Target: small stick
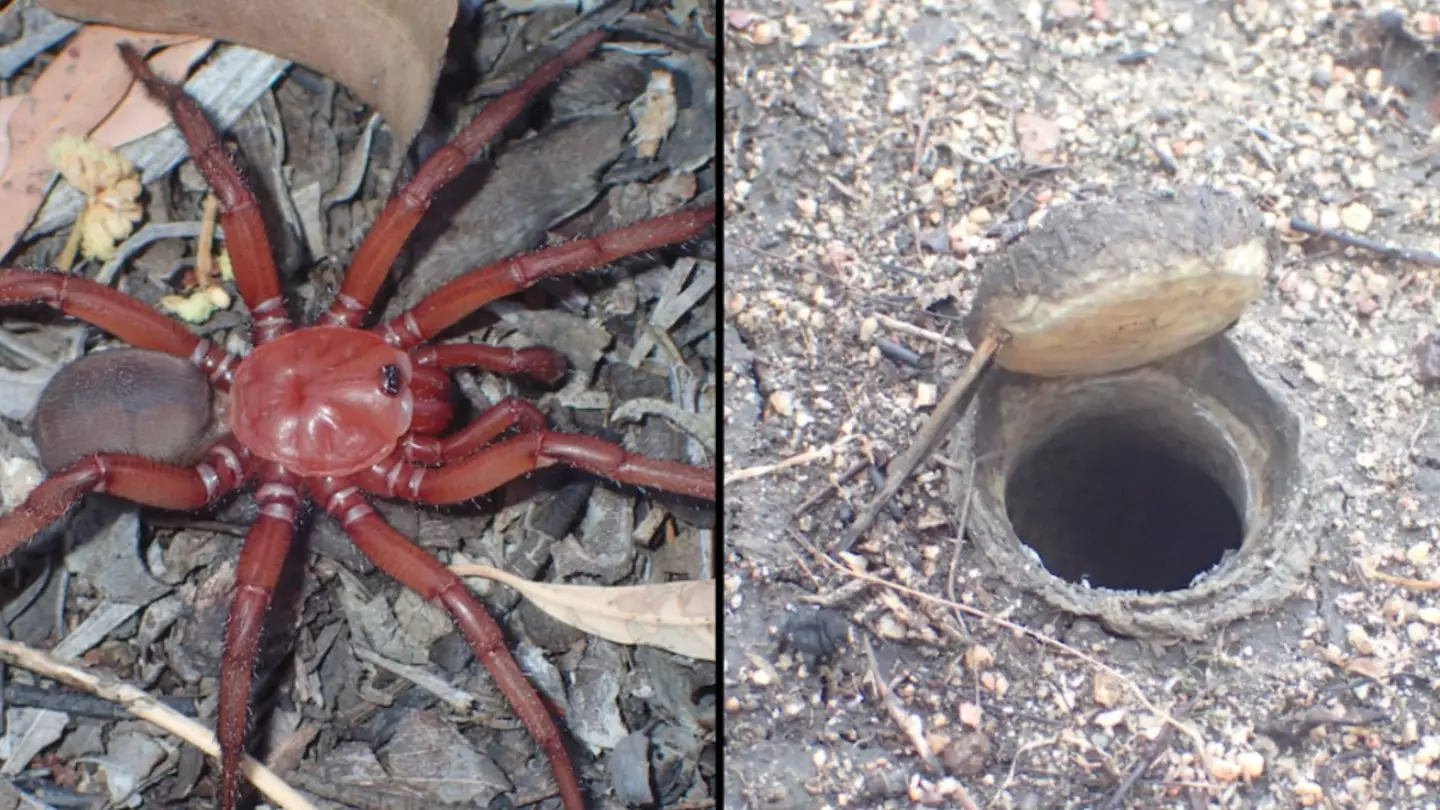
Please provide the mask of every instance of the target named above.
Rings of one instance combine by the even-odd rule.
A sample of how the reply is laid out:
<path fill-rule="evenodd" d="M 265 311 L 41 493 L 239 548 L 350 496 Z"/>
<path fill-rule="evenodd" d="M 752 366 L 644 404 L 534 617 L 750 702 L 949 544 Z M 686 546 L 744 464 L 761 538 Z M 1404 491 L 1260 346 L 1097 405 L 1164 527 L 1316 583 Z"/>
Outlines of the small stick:
<path fill-rule="evenodd" d="M 862 634 L 861 638 L 869 665 L 868 676 L 877 693 L 877 697 L 887 713 L 916 749 L 918 756 L 933 773 L 943 774 L 944 770 L 929 744 L 923 729 L 923 721 L 918 714 L 909 713 L 896 697 L 892 694 L 879 670 L 879 666 L 868 637 Z"/>
<path fill-rule="evenodd" d="M 216 282 L 212 279 L 213 249 L 219 201 L 212 193 L 204 198 L 202 209 L 201 231 L 198 240 L 195 267 L 197 285 L 201 290 L 211 286 Z"/>
<path fill-rule="evenodd" d="M 219 758 L 220 752 L 215 736 L 208 728 L 160 703 L 139 688 L 98 673 L 85 670 L 43 652 L 14 641 L 0 640 L 0 660 L 118 703 L 134 715 L 153 724 L 191 744 L 213 758 Z M 316 810 L 313 805 L 271 771 L 247 755 L 242 762 L 242 773 L 271 801 L 285 810 Z"/>
<path fill-rule="evenodd" d="M 910 447 L 888 465 L 888 477 L 882 490 L 864 510 L 842 537 L 840 549 L 848 551 L 873 524 L 881 511 L 923 460 L 931 453 L 941 437 L 962 411 L 973 384 L 988 366 L 990 360 L 1009 337 L 1005 335 L 993 332 L 984 337 L 958 378 L 952 384 L 928 420 L 919 431 Z"/>
<path fill-rule="evenodd" d="M 1371 251 L 1386 257 L 1430 267 L 1440 267 L 1440 254 L 1412 248 L 1405 248 L 1387 245 L 1334 229 L 1321 228 L 1293 216 L 1288 224 L 1292 230 L 1309 235 L 1331 240 L 1339 244 Z"/>
<path fill-rule="evenodd" d="M 1377 570 L 1370 563 L 1362 563 L 1361 568 L 1363 573 L 1367 578 L 1422 592 L 1440 591 L 1440 580 L 1431 580 L 1403 577 L 1384 573 Z"/>
<path fill-rule="evenodd" d="M 879 323 L 895 331 L 901 332 L 968 353 L 973 352 L 973 348 L 968 342 L 948 337 L 940 333 L 914 325 L 881 313 L 875 313 L 874 316 Z"/>
<path fill-rule="evenodd" d="M 82 215 L 75 220 L 66 242 L 61 252 L 55 261 L 55 265 L 57 269 L 68 272 L 74 264 L 81 243 L 83 228 L 83 211 Z"/>
<path fill-rule="evenodd" d="M 828 483 L 805 500 L 794 512 L 791 516 L 797 518 L 811 511 L 826 500 L 842 491 L 841 487 L 851 481 L 872 464 L 871 460 L 867 458 L 858 462 L 837 477 L 833 483 Z"/>
<path fill-rule="evenodd" d="M 883 338 L 876 338 L 875 345 L 883 355 L 898 363 L 913 367 L 921 367 L 923 358 L 916 352 L 896 342 Z"/>
<path fill-rule="evenodd" d="M 776 463 L 743 469 L 724 477 L 725 485 L 754 478 L 762 477 L 791 467 L 798 466 L 822 459 L 828 456 L 836 450 L 852 441 L 858 437 L 852 435 L 823 447 L 813 449 Z"/>
<path fill-rule="evenodd" d="M 972 453 L 965 480 L 965 488 L 960 515 L 957 523 L 954 528 L 954 547 L 947 579 L 947 596 L 953 602 L 958 602 L 956 591 L 956 576 L 973 495 L 977 459 Z M 968 628 L 964 619 L 964 614 L 957 610 L 954 614 L 961 627 L 968 633 Z"/>

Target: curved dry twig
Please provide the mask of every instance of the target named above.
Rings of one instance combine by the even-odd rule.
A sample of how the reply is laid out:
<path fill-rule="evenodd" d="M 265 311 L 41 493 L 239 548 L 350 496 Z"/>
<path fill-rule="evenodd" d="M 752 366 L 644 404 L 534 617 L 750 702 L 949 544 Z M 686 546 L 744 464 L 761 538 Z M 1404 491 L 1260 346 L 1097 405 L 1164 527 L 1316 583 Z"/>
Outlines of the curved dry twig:
<path fill-rule="evenodd" d="M 0 639 L 0 660 L 117 703 L 133 714 L 180 738 L 218 761 L 220 750 L 214 733 L 202 724 L 160 703 L 139 688 L 104 674 L 90 671 L 18 642 Z M 246 755 L 241 767 L 246 778 L 272 802 L 285 810 L 316 810 L 315 806 L 272 771 Z"/>

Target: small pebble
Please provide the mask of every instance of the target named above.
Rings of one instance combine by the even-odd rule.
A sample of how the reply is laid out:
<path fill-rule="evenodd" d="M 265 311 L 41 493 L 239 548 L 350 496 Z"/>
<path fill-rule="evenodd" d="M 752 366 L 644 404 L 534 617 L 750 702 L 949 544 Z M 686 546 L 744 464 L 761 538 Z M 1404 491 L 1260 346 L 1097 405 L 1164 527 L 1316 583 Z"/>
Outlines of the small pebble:
<path fill-rule="evenodd" d="M 917 390 L 914 404 L 916 408 L 926 408 L 933 407 L 937 401 L 937 386 L 932 383 L 922 382 L 917 383 Z"/>
<path fill-rule="evenodd" d="M 1414 766 L 1409 757 L 1403 754 L 1397 753 L 1392 757 L 1392 767 L 1397 781 L 1404 782 L 1410 782 L 1414 777 Z"/>
<path fill-rule="evenodd" d="M 797 23 L 791 30 L 790 43 L 792 47 L 799 48 L 804 47 L 809 41 L 812 34 L 812 29 L 810 25 L 806 23 Z"/>
<path fill-rule="evenodd" d="M 1421 541 L 1410 546 L 1406 551 L 1406 558 L 1409 563 L 1414 566 L 1419 567 L 1425 566 L 1431 557 L 1432 547 L 1428 541 Z"/>
<path fill-rule="evenodd" d="M 1242 775 L 1246 781 L 1254 780 L 1263 774 L 1265 765 L 1265 759 L 1263 755 L 1254 751 L 1245 751 L 1236 756 L 1236 763 L 1239 767 Z"/>
<path fill-rule="evenodd" d="M 1346 228 L 1357 233 L 1364 233 L 1368 231 L 1373 221 L 1373 214 L 1369 207 L 1362 203 L 1356 202 L 1347 206 L 1340 211 L 1340 222 Z"/>
<path fill-rule="evenodd" d="M 772 44 L 778 39 L 781 32 L 781 27 L 779 23 L 771 20 L 764 20 L 752 26 L 749 33 L 751 39 L 755 44 L 763 46 Z"/>
<path fill-rule="evenodd" d="M 1242 774 L 1242 769 L 1238 764 L 1227 759 L 1215 757 L 1210 759 L 1210 772 L 1219 782 L 1235 782 Z"/>
<path fill-rule="evenodd" d="M 877 319 L 872 316 L 864 319 L 861 324 L 859 331 L 859 339 L 862 344 L 868 344 L 874 337 L 878 329 L 879 324 Z"/>
<path fill-rule="evenodd" d="M 776 391 L 771 394 L 769 398 L 769 405 L 773 411 L 787 418 L 793 417 L 795 412 L 793 395 L 787 391 Z"/>

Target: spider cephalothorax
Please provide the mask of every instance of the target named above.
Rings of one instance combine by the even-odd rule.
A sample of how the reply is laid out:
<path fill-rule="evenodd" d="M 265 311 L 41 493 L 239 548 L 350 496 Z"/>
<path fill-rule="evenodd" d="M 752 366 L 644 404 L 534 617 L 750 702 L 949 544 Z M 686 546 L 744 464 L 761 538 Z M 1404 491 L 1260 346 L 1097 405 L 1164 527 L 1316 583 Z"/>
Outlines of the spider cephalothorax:
<path fill-rule="evenodd" d="M 222 746 L 221 804 L 230 808 L 237 799 L 253 667 L 260 630 L 306 498 L 337 521 L 377 567 L 446 609 L 549 758 L 566 809 L 583 810 L 583 794 L 555 723 L 510 654 L 500 628 L 454 574 L 387 524 L 370 505 L 370 495 L 439 505 L 467 501 L 537 469 L 559 463 L 630 484 L 714 500 L 714 471 L 635 455 L 599 439 L 549 431 L 540 410 L 522 399 L 507 399 L 458 431 L 444 435 L 452 420 L 449 369 L 473 367 L 554 382 L 566 373 L 563 357 L 549 348 L 508 349 L 472 344 L 429 345 L 429 341 L 491 300 L 517 292 L 545 278 L 591 269 L 625 256 L 693 238 L 711 225 L 714 209 L 687 210 L 479 268 L 440 289 L 400 316 L 371 329 L 362 328 L 389 268 L 435 194 L 565 69 L 586 58 L 605 37 L 600 31 L 577 40 L 514 90 L 496 99 L 392 198 L 358 251 L 335 302 L 316 324 L 295 328 L 286 311 L 272 253 L 256 203 L 199 107 L 176 86 L 156 77 L 133 49 L 121 48 L 126 62 L 152 95 L 166 103 L 217 196 L 239 290 L 251 313 L 254 350 L 242 359 L 228 353 L 135 299 L 77 276 L 20 270 L 0 270 L 0 304 L 42 303 L 101 328 L 138 348 L 169 357 L 138 361 L 139 372 L 180 399 L 209 402 L 196 375 L 174 372 L 175 386 L 159 385 L 179 360 L 194 366 L 228 402 L 217 437 L 186 425 L 187 434 L 213 436 L 207 446 L 148 452 L 124 441 L 99 440 L 80 448 L 65 438 L 67 421 L 85 409 L 56 406 L 36 431 L 52 474 L 13 512 L 0 519 L 0 555 L 8 554 L 75 504 L 85 493 L 102 491 L 156 508 L 197 510 L 252 482 L 260 511 L 241 552 L 221 668 L 219 734 Z M 88 384 L 77 373 L 65 385 L 83 390 Z M 106 357 L 104 365 L 128 362 L 132 357 Z"/>

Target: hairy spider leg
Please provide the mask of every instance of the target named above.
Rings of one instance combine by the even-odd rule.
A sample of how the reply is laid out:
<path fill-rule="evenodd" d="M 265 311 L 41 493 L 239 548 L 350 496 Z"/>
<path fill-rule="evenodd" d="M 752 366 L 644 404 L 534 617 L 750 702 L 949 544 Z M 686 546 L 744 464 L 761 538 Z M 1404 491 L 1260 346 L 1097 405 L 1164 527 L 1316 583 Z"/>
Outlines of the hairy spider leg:
<path fill-rule="evenodd" d="M 491 301 L 519 292 L 546 278 L 577 273 L 600 267 L 621 258 L 694 238 L 704 231 L 715 219 L 715 207 L 686 210 L 648 220 L 592 238 L 581 239 L 486 265 L 445 284 L 410 310 L 377 329 L 388 341 L 402 349 L 410 349 L 437 335 Z"/>
<path fill-rule="evenodd" d="M 138 300 L 86 278 L 55 272 L 9 269 L 0 269 L 0 306 L 15 304 L 43 304 L 65 315 L 77 318 L 105 331 L 137 348 L 147 349 L 191 360 L 208 375 L 213 385 L 223 391 L 228 390 L 231 374 L 238 361 L 233 355 L 197 337 L 184 326 Z"/>
<path fill-rule="evenodd" d="M 716 477 L 712 470 L 636 455 L 615 444 L 587 436 L 535 429 L 486 447 L 434 468 L 407 463 L 402 449 L 371 468 L 349 477 L 367 493 L 435 505 L 462 503 L 477 498 L 527 474 L 558 463 L 622 483 L 711 500 L 716 498 Z"/>
<path fill-rule="evenodd" d="M 567 69 L 585 60 L 608 35 L 602 30 L 584 36 L 569 46 L 557 57 L 545 63 L 519 85 L 491 102 L 448 144 L 442 147 L 423 164 L 412 179 L 390 199 L 354 256 L 339 293 L 321 322 L 359 327 L 369 313 L 375 298 L 402 248 L 440 190 L 463 172 L 488 144 L 525 110 L 536 95 L 555 81 Z"/>
<path fill-rule="evenodd" d="M 187 143 L 192 158 L 220 201 L 220 217 L 238 288 L 252 316 L 252 340 L 257 347 L 293 329 L 285 308 L 274 256 L 257 201 L 199 104 L 178 85 L 157 76 L 137 51 L 126 42 L 119 46 L 123 60 L 152 97 L 166 106 Z"/>
<path fill-rule="evenodd" d="M 47 478 L 17 507 L 0 518 L 0 556 L 7 556 L 36 534 L 60 518 L 87 493 L 102 492 L 144 505 L 171 510 L 195 510 L 204 507 L 237 488 L 247 477 L 248 453 L 228 437 L 209 448 L 197 464 L 187 467 L 163 463 L 135 455 L 102 453 L 88 456 Z"/>
<path fill-rule="evenodd" d="M 340 523 L 357 546 L 374 564 L 426 599 L 443 605 L 514 710 L 549 759 L 566 810 L 584 810 L 584 798 L 558 727 L 511 653 L 503 633 L 488 611 L 455 575 L 381 518 L 357 488 L 343 481 L 327 478 L 317 484 L 314 494 L 326 511 Z"/>
<path fill-rule="evenodd" d="M 240 775 L 249 721 L 253 674 L 263 624 L 291 547 L 299 511 L 303 503 L 302 479 L 268 461 L 259 466 L 255 496 L 259 513 L 243 544 L 235 573 L 235 591 L 231 602 L 221 663 L 218 737 L 221 749 L 221 805 L 231 808 L 239 797 L 241 788 Z"/>

